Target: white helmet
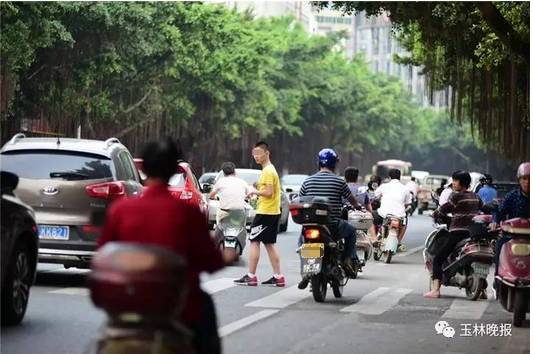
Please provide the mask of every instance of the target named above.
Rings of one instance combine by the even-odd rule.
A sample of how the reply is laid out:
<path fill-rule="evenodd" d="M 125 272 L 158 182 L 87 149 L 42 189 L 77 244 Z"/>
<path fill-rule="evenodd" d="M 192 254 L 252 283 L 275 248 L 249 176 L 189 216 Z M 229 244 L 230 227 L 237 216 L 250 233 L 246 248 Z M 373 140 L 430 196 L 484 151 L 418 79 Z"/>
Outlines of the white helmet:
<path fill-rule="evenodd" d="M 520 164 L 517 170 L 517 177 L 518 179 L 524 176 L 529 175 L 530 175 L 530 164 L 529 162 L 525 162 Z"/>

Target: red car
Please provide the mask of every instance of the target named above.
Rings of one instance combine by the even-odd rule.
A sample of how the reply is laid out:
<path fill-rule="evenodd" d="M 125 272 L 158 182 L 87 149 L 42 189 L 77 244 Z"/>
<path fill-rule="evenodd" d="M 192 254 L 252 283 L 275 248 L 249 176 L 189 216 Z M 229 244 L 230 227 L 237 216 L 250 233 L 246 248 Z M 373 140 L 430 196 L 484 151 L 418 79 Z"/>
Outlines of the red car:
<path fill-rule="evenodd" d="M 169 181 L 169 192 L 177 199 L 183 200 L 191 204 L 196 206 L 205 214 L 207 220 L 208 214 L 208 205 L 202 193 L 198 182 L 189 164 L 183 161 L 179 161 L 177 164 L 177 169 L 176 174 L 171 177 Z M 142 171 L 142 158 L 135 158 L 134 161 L 143 182 L 146 178 L 146 176 Z"/>

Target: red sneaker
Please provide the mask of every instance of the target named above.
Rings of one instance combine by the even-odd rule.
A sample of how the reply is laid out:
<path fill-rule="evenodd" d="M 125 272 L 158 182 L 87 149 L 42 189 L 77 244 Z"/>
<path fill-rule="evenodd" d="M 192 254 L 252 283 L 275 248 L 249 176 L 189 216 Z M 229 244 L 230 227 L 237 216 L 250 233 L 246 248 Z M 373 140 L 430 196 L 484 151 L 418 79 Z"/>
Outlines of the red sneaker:
<path fill-rule="evenodd" d="M 284 287 L 285 285 L 285 280 L 284 276 L 280 276 L 279 278 L 272 276 L 270 279 L 261 283 L 263 285 L 279 287 Z"/>
<path fill-rule="evenodd" d="M 237 285 L 252 286 L 256 286 L 258 285 L 258 281 L 257 276 L 251 277 L 247 274 L 240 278 L 241 279 L 234 280 L 234 283 Z"/>

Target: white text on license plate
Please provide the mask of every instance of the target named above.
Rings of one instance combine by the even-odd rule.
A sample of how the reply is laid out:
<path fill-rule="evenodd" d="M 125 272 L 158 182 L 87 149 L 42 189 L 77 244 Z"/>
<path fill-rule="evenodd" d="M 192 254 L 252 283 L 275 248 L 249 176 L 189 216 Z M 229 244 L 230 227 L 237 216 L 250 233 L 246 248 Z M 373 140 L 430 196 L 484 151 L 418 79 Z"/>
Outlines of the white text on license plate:
<path fill-rule="evenodd" d="M 69 240 L 69 226 L 62 226 L 42 225 L 38 225 L 39 233 L 39 239 L 56 240 Z"/>
<path fill-rule="evenodd" d="M 489 272 L 489 268 L 491 267 L 487 264 L 479 263 L 473 263 L 472 266 L 473 270 L 474 268 L 474 273 L 480 275 L 487 275 Z"/>

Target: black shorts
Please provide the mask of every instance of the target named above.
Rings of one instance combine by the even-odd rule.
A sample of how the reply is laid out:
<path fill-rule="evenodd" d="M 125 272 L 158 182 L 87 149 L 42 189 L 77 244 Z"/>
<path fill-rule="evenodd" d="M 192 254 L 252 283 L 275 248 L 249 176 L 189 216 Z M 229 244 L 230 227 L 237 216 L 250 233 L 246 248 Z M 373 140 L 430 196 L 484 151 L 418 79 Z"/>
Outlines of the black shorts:
<path fill-rule="evenodd" d="M 276 215 L 256 214 L 251 227 L 251 231 L 249 236 L 249 240 L 252 241 L 262 242 L 265 244 L 272 244 L 276 243 L 278 230 L 278 226 L 280 218 L 280 214 Z"/>

